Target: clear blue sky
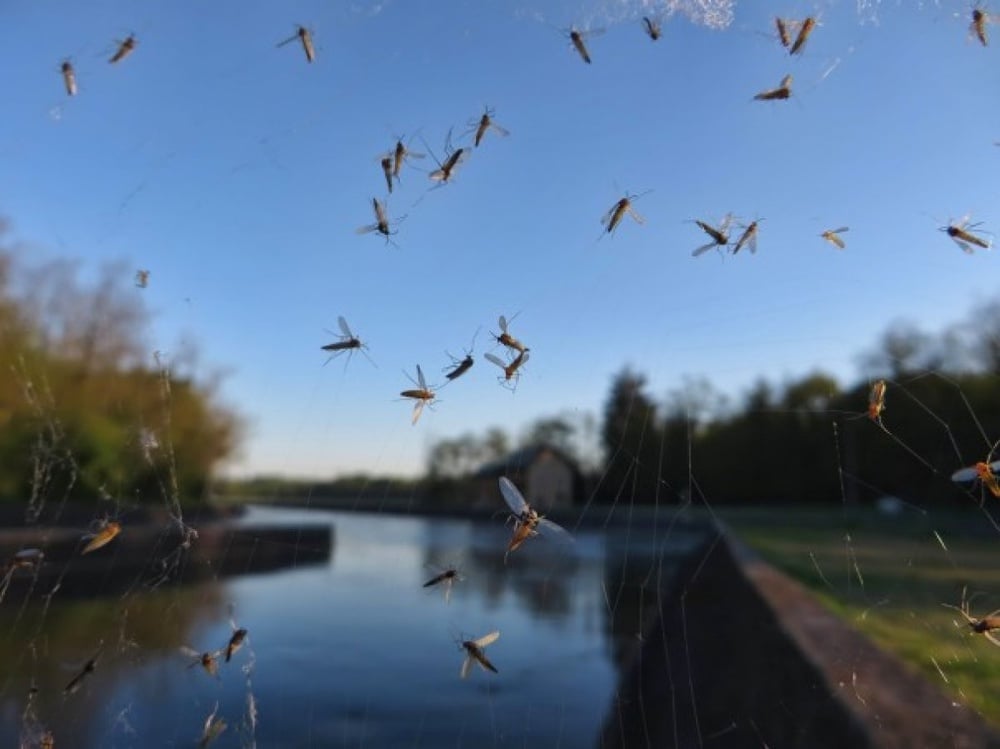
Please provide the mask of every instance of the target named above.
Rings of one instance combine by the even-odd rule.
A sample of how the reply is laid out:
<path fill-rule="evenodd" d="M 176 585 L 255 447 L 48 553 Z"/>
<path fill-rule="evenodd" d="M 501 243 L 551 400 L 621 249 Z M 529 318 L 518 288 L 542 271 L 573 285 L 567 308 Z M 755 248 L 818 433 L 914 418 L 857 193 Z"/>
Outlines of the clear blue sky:
<path fill-rule="evenodd" d="M 613 374 L 627 363 L 647 374 L 655 397 L 697 374 L 736 396 L 760 375 L 774 381 L 822 366 L 848 382 L 862 376 L 855 359 L 894 318 L 906 317 L 933 330 L 964 316 L 971 304 L 995 294 L 1000 273 L 994 253 L 963 254 L 937 227 L 967 213 L 1000 231 L 1000 41 L 986 49 L 968 38 L 969 3 L 738 3 L 723 30 L 676 12 L 655 44 L 644 35 L 638 19 L 663 2 L 245 3 L 11 2 L 0 7 L 4 108 L 0 123 L 0 211 L 39 257 L 78 256 L 89 270 L 121 257 L 152 272 L 146 298 L 156 315 L 151 349 L 176 350 L 184 337 L 199 341 L 207 364 L 232 369 L 223 396 L 248 416 L 250 431 L 235 472 L 333 475 L 354 469 L 393 474 L 418 471 L 432 440 L 497 425 L 515 433 L 535 417 L 564 410 L 599 412 Z M 511 137 L 488 136 L 448 186 L 429 192 L 428 174 L 409 167 L 388 203 L 391 216 L 407 215 L 392 246 L 354 229 L 372 221 L 370 199 L 386 195 L 377 157 L 400 134 L 422 134 L 440 157 L 449 126 L 457 141 L 487 104 Z M 475 369 L 440 393 L 441 403 L 411 428 L 409 403 L 394 400 L 418 362 L 433 383 L 443 382 L 444 349 L 458 355 L 480 325 Z M 690 257 L 705 238 L 690 219 L 716 220 L 728 212 L 762 221 L 757 255 Z M 496 384 L 497 369 L 481 358 L 499 314 L 518 314 L 511 331 L 532 348 L 515 394 Z M 773 37 L 773 12 L 795 19 L 817 13 L 821 21 L 801 57 L 791 58 Z M 339 314 L 368 342 L 375 367 L 362 357 L 321 366 Z M 626 219 L 615 235 L 601 239 L 600 217 L 626 192 L 648 192 L 635 204 L 646 225 Z M 607 29 L 589 42 L 593 65 L 584 65 L 560 30 L 573 24 Z M 313 30 L 318 59 L 310 66 L 297 43 L 275 48 L 300 22 Z M 776 85 L 787 72 L 794 75 L 792 101 L 754 102 L 753 94 Z M 80 95 L 67 99 L 58 66 L 68 55 L 76 66 Z M 107 64 L 115 42 L 134 31 L 139 45 L 119 66 Z M 847 249 L 839 253 L 817 234 L 844 224 Z"/>

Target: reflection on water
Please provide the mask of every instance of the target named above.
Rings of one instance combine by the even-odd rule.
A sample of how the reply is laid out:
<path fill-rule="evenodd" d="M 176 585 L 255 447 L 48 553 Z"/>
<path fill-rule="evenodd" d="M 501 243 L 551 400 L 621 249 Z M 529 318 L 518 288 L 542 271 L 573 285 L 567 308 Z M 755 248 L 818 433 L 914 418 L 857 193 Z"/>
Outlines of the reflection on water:
<path fill-rule="evenodd" d="M 16 747 L 26 708 L 55 734 L 57 747 L 195 746 L 214 704 L 229 726 L 213 747 L 398 746 L 593 746 L 623 663 L 639 634 L 657 586 L 692 540 L 673 533 L 663 557 L 658 540 L 633 531 L 581 531 L 570 555 L 537 537 L 502 562 L 510 530 L 503 523 L 257 508 L 240 523 L 245 527 L 327 522 L 336 527 L 336 552 L 323 564 L 169 587 L 134 595 L 90 599 L 53 597 L 49 606 L 37 596 L 25 605 L 9 600 L 0 605 L 0 655 L 6 667 L 0 679 L 0 745 Z M 250 636 L 215 679 L 179 651 L 181 645 L 202 652 L 224 648 L 232 634 L 228 605 Z M 502 634 L 489 650 L 498 675 L 477 669 L 460 681 L 461 638 L 477 637 L 496 629 Z M 460 572 L 447 605 L 440 589 L 421 587 L 437 569 L 454 566 Z M 98 667 L 73 695 L 61 691 L 103 640 Z M 262 537 L 256 544 L 262 554 L 272 542 Z M 27 698 L 33 684 L 38 690 L 30 706 Z M 309 552 L 307 539 L 298 551 Z"/>

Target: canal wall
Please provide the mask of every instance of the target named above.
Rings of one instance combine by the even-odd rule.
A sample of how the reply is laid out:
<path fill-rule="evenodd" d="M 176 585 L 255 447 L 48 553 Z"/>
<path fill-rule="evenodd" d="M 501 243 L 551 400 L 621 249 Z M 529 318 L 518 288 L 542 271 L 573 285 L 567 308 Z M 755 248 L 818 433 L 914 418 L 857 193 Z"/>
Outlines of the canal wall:
<path fill-rule="evenodd" d="M 931 683 L 831 614 L 803 587 L 742 548 L 723 531 L 717 531 L 685 561 L 674 582 L 660 595 L 660 604 L 647 621 L 608 713 L 599 743 L 600 747 L 698 747 L 724 749 L 741 747 L 804 748 L 1000 747 L 1000 736 L 971 709 L 956 704 Z"/>

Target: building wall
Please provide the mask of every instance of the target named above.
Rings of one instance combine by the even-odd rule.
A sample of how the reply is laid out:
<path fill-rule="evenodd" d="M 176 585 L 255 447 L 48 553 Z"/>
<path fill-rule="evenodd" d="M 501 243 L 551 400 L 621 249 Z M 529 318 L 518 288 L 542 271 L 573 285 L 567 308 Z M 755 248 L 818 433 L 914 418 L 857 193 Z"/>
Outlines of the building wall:
<path fill-rule="evenodd" d="M 525 498 L 532 507 L 543 514 L 551 509 L 571 507 L 573 498 L 573 473 L 570 467 L 553 453 L 544 450 L 527 470 Z"/>

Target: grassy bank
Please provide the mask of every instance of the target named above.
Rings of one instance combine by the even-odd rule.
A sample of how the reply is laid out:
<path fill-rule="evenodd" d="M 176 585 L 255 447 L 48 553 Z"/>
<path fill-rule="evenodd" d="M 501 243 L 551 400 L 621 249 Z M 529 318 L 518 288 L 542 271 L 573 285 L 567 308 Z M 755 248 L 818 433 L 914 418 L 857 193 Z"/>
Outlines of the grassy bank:
<path fill-rule="evenodd" d="M 1000 607 L 1000 534 L 981 512 L 924 513 L 913 511 L 890 517 L 872 510 L 782 509 L 727 510 L 718 512 L 738 537 L 765 559 L 806 585 L 831 609 L 940 686 L 957 701 L 968 703 L 996 725 L 1000 725 L 1000 649 L 980 635 L 972 635 L 960 614 L 941 604 L 959 605 L 966 587 L 972 615 L 981 617 Z"/>

